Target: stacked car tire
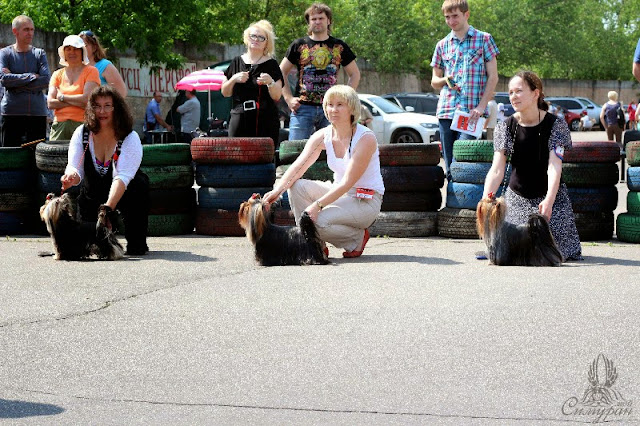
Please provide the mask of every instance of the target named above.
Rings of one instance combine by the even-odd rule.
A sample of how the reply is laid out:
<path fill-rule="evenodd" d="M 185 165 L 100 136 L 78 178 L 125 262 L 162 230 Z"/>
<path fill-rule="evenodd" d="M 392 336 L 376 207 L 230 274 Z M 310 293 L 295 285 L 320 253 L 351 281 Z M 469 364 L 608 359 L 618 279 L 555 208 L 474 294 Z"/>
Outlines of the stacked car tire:
<path fill-rule="evenodd" d="M 442 203 L 441 189 L 444 184 L 444 172 L 438 164 L 440 160 L 439 144 L 410 143 L 412 144 L 379 145 L 381 172 L 385 187 L 385 191 L 381 211 L 376 221 L 369 229 L 372 236 L 409 237 L 423 237 L 437 235 L 437 211 Z"/>
<path fill-rule="evenodd" d="M 16 147 L 0 148 L 0 234 L 9 235 L 23 234 L 30 232 L 33 223 L 37 218 L 32 188 L 34 183 L 35 173 L 33 166 L 33 149 Z"/>
<path fill-rule="evenodd" d="M 196 166 L 196 182 L 200 187 L 198 191 L 198 204 L 195 223 L 196 233 L 203 235 L 232 236 L 243 236 L 244 232 L 238 223 L 238 211 L 240 204 L 250 198 L 253 193 L 263 194 L 271 190 L 275 181 L 274 144 L 270 138 L 195 138 L 191 144 L 191 154 Z"/>
<path fill-rule="evenodd" d="M 618 181 L 618 167 L 616 163 L 620 160 L 620 149 L 616 143 L 608 142 L 574 142 L 572 148 L 565 152 L 562 168 L 562 179 L 566 183 L 576 221 L 576 225 L 581 241 L 587 241 L 608 240 L 612 238 L 614 227 L 614 211 L 617 207 L 618 195 L 616 185 Z"/>
<path fill-rule="evenodd" d="M 277 168 L 276 171 L 276 178 L 280 178 L 302 152 L 307 142 L 307 138 L 302 140 L 292 140 L 282 141 L 279 147 Z M 304 179 L 326 181 L 333 181 L 333 173 L 328 166 L 326 156 L 326 151 L 322 150 L 316 162 L 309 167 L 302 177 Z M 272 219 L 275 224 L 286 226 L 295 226 L 295 220 L 289 204 L 287 193 L 286 191 L 279 202 L 275 204 L 272 213 Z"/>
<path fill-rule="evenodd" d="M 37 206 L 41 206 L 45 201 L 47 194 L 52 193 L 56 195 L 61 195 L 61 183 L 60 179 L 65 171 L 68 160 L 69 140 L 59 140 L 55 141 L 42 142 L 37 145 L 35 151 L 35 160 L 37 171 L 36 177 L 37 181 L 37 192 L 35 197 Z M 46 234 L 47 232 L 43 222 L 36 226 L 35 231 L 40 234 Z M 79 186 L 69 187 L 67 191 L 70 195 L 75 196 L 79 194 Z"/>
<path fill-rule="evenodd" d="M 143 157 L 140 170 L 147 174 L 149 178 L 150 194 L 150 206 L 148 228 L 148 236 L 183 235 L 193 233 L 196 202 L 196 194 L 193 187 L 194 175 L 189 144 L 183 143 L 170 143 L 166 144 L 143 145 Z"/>
<path fill-rule="evenodd" d="M 456 161 L 452 162 L 450 169 L 452 180 L 447 184 L 446 207 L 438 212 L 438 234 L 443 237 L 454 238 L 468 238 L 473 239 L 478 238 L 476 227 L 476 215 L 475 211 L 478 203 L 482 197 L 485 178 L 491 166 L 494 150 L 493 140 L 458 140 L 454 142 L 453 153 Z M 506 180 L 509 180 L 510 166 L 507 172 Z M 502 194 L 502 188 L 496 195 Z"/>
<path fill-rule="evenodd" d="M 627 170 L 626 179 L 629 191 L 627 195 L 627 212 L 619 214 L 616 221 L 616 235 L 619 240 L 632 243 L 640 243 L 640 141 L 633 141 L 625 144 L 625 148 L 626 158 L 629 166 Z"/>

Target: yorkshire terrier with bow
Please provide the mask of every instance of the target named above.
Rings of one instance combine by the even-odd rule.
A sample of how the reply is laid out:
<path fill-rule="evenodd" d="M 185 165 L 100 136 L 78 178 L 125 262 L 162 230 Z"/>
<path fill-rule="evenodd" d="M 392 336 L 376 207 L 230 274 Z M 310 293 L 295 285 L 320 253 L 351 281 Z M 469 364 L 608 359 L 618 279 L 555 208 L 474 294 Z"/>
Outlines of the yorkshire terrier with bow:
<path fill-rule="evenodd" d="M 241 204 L 238 212 L 239 224 L 245 231 L 247 238 L 255 247 L 255 258 L 263 266 L 290 265 L 310 265 L 319 264 L 323 265 L 329 263 L 326 249 L 324 243 L 318 236 L 314 222 L 306 212 L 302 214 L 299 227 L 293 227 L 274 225 L 271 221 L 267 207 L 262 201 L 259 194 L 253 194 L 249 200 Z"/>
<path fill-rule="evenodd" d="M 499 265 L 524 266 L 558 266 L 563 262 L 563 257 L 556 244 L 551 232 L 546 218 L 540 214 L 532 213 L 529 218 L 527 224 L 515 225 L 505 221 L 507 209 L 506 203 L 503 197 L 496 198 L 491 192 L 488 197 L 484 198 L 478 203 L 476 211 L 477 219 L 476 223 L 479 236 L 484 240 L 488 251 L 488 257 L 491 264 Z"/>
<path fill-rule="evenodd" d="M 98 219 L 97 224 L 82 221 L 73 199 L 66 193 L 59 197 L 50 192 L 47 196 L 45 203 L 40 209 L 40 217 L 46 225 L 48 231 L 51 236 L 57 260 L 78 260 L 89 259 L 92 255 L 105 260 L 117 260 L 123 258 L 124 252 L 123 248 L 112 231 L 111 219 L 118 213 L 112 210 L 109 206 L 101 205 L 98 212 Z"/>

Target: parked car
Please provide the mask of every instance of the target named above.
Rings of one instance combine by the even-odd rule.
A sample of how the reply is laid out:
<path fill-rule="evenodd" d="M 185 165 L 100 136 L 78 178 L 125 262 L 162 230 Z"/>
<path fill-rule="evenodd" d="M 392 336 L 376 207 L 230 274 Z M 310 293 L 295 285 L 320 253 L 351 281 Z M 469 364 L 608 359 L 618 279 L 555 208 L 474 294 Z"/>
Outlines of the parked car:
<path fill-rule="evenodd" d="M 600 117 L 601 106 L 599 106 L 587 98 L 565 96 L 567 97 L 545 97 L 545 100 L 555 104 L 561 106 L 565 109 L 577 114 L 580 116 L 584 110 L 590 118 L 595 121 L 596 125 L 601 126 Z"/>
<path fill-rule="evenodd" d="M 438 125 L 438 121 L 436 117 L 430 115 L 411 112 L 407 112 L 396 104 L 379 96 L 367 94 L 359 94 L 360 101 L 369 109 L 373 116 L 372 127 L 379 144 L 400 143 L 426 143 L 433 142 L 439 139 Z"/>
<path fill-rule="evenodd" d="M 557 104 L 552 103 L 556 108 L 562 111 L 565 120 L 568 126 L 571 131 L 578 131 L 580 128 L 580 121 L 581 115 L 575 113 Z"/>
<path fill-rule="evenodd" d="M 436 116 L 438 100 L 439 100 L 439 96 L 432 93 L 424 93 L 420 92 L 416 93 L 406 93 L 393 93 L 381 95 L 381 97 L 390 101 L 396 104 L 406 111 L 409 112 L 414 112 Z"/>
<path fill-rule="evenodd" d="M 510 102 L 509 94 L 506 92 L 496 92 L 494 99 L 498 104 L 501 103 L 503 104 L 505 108 L 504 112 L 505 118 L 511 116 L 515 111 L 512 106 Z"/>

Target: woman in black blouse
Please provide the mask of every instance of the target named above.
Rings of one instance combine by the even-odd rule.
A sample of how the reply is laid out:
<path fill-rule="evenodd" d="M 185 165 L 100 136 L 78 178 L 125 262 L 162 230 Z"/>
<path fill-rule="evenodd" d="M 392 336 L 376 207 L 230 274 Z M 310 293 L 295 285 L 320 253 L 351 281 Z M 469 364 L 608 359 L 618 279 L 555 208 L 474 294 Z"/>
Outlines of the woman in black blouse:
<path fill-rule="evenodd" d="M 508 207 L 506 221 L 516 224 L 525 223 L 532 212 L 544 215 L 547 219 L 556 242 L 566 260 L 582 260 L 580 242 L 576 227 L 574 216 L 566 185 L 562 181 L 562 162 L 565 149 L 570 149 L 572 145 L 571 137 L 566 121 L 548 112 L 548 106 L 544 99 L 542 82 L 536 74 L 530 71 L 523 71 L 516 74 L 509 82 L 509 95 L 511 103 L 516 113 L 496 126 L 494 136 L 494 153 L 493 162 L 485 181 L 483 197 L 497 193 L 505 173 L 509 156 L 512 170 L 506 191 L 504 196 Z"/>
<path fill-rule="evenodd" d="M 247 46 L 247 52 L 233 59 L 225 74 L 225 80 L 222 85 L 221 91 L 223 96 L 227 97 L 232 96 L 232 107 L 229 128 L 229 136 L 236 137 L 271 137 L 276 145 L 278 141 L 280 124 L 276 102 L 280 99 L 284 80 L 277 61 L 273 57 L 275 50 L 275 35 L 271 24 L 264 19 L 250 25 L 244 32 L 244 42 Z"/>

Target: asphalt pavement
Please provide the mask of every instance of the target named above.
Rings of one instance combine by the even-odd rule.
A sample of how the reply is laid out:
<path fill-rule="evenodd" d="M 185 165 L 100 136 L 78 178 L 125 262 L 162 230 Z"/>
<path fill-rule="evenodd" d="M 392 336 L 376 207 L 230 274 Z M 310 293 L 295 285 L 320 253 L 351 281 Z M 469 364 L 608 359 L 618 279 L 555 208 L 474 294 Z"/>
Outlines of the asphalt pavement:
<path fill-rule="evenodd" d="M 613 241 L 583 244 L 584 260 L 552 268 L 495 267 L 473 257 L 484 246 L 480 240 L 371 238 L 361 259 L 342 259 L 340 250 L 330 247 L 331 265 L 300 267 L 257 267 L 251 247 L 244 238 L 193 236 L 149 238 L 150 254 L 118 261 L 62 262 L 36 254 L 51 247 L 48 237 L 5 237 L 0 243 L 3 266 L 0 285 L 0 424 L 200 425 L 223 424 L 342 424 L 547 425 L 601 421 L 637 424 L 640 399 L 640 267 L 640 246 Z"/>

